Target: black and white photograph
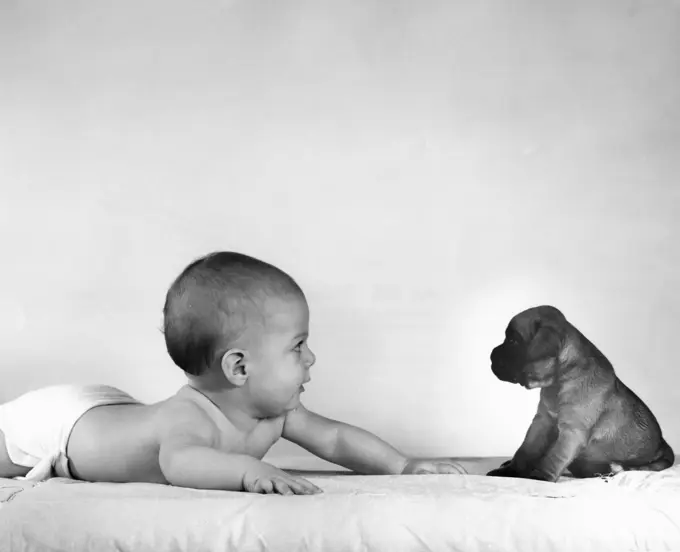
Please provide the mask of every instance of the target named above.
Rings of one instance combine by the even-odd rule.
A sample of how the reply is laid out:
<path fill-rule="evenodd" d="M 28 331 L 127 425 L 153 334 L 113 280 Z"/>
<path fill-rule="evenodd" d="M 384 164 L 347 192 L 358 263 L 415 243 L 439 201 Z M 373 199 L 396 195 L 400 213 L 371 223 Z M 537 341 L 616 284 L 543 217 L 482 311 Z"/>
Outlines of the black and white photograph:
<path fill-rule="evenodd" d="M 0 483 L 0 552 L 661 552 L 680 548 L 680 0 L 0 0 Z"/>

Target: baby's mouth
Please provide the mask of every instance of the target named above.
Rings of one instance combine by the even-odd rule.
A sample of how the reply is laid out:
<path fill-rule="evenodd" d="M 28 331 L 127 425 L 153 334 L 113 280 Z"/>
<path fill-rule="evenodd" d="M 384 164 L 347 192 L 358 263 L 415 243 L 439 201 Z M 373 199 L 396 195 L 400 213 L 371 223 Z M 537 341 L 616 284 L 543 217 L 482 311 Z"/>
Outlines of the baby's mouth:
<path fill-rule="evenodd" d="M 301 393 L 305 391 L 304 385 L 303 387 L 302 384 L 299 388 L 299 392 Z"/>

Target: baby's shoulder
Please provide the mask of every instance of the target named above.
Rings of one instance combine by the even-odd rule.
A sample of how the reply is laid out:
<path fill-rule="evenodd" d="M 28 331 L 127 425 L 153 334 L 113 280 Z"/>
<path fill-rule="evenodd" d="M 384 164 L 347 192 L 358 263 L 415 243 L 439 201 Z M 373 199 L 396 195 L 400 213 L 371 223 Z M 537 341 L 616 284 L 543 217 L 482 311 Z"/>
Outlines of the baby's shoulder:
<path fill-rule="evenodd" d="M 192 401 L 185 398 L 175 396 L 168 399 L 157 405 L 157 410 L 154 417 L 156 421 L 157 430 L 162 435 L 175 434 L 180 433 L 197 435 L 211 440 L 217 436 L 219 432 L 214 422 L 211 418 L 205 411 Z"/>

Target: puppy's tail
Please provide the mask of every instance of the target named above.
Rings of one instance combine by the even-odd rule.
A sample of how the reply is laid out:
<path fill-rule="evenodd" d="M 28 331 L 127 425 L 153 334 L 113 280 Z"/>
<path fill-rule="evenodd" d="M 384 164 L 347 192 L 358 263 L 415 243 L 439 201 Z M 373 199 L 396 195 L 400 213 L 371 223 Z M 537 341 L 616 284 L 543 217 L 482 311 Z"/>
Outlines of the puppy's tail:
<path fill-rule="evenodd" d="M 665 441 L 662 441 L 661 449 L 655 460 L 648 464 L 635 466 L 631 465 L 627 465 L 621 466 L 621 470 L 616 471 L 662 471 L 674 465 L 675 457 L 673 450 Z"/>

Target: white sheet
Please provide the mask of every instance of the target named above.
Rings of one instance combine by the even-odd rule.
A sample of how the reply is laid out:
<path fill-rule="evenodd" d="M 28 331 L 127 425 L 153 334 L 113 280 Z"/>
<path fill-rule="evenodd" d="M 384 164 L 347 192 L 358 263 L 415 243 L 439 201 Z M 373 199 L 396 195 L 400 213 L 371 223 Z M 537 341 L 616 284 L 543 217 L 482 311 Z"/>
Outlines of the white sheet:
<path fill-rule="evenodd" d="M 307 551 L 435 551 L 442 550 L 531 552 L 584 551 L 680 550 L 680 464 L 661 473 L 625 472 L 608 479 L 575 480 L 564 478 L 557 484 L 535 481 L 467 475 L 388 476 L 312 475 L 308 477 L 324 490 L 322 495 L 285 497 L 229 492 L 191 490 L 158 485 L 85 483 L 59 478 L 35 485 L 9 480 L 0 480 L 0 497 L 12 495 L 0 509 L 0 550 L 4 552 L 75 551 L 250 551 L 282 552 Z"/>

